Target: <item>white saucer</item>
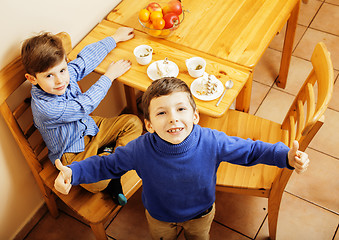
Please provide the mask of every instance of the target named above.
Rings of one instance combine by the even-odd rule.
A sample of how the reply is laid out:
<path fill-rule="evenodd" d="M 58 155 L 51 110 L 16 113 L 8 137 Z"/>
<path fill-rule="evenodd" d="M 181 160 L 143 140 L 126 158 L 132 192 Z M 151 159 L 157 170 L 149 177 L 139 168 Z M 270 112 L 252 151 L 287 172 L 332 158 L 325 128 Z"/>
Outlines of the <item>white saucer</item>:
<path fill-rule="evenodd" d="M 150 64 L 147 69 L 147 74 L 152 81 L 153 79 L 153 81 L 161 78 L 161 76 L 159 76 L 157 72 L 157 68 L 156 63 L 158 62 L 165 61 L 163 60 L 158 60 L 160 61 L 156 61 Z M 172 71 L 165 77 L 177 77 L 179 73 L 179 69 L 177 65 L 173 62 L 168 60 L 167 59 L 168 63 L 172 69 Z"/>
<path fill-rule="evenodd" d="M 206 78 L 206 76 L 200 77 L 194 80 L 191 85 L 190 88 L 193 95 L 195 97 L 198 99 L 205 101 L 209 101 L 214 100 L 220 97 L 222 94 L 224 90 L 224 87 L 221 81 L 217 79 L 214 75 L 211 75 L 212 79 L 213 77 L 213 82 L 216 82 L 217 84 L 217 91 L 210 95 L 206 95 L 198 94 L 197 89 L 198 91 L 198 86 L 199 86 L 203 78 Z"/>

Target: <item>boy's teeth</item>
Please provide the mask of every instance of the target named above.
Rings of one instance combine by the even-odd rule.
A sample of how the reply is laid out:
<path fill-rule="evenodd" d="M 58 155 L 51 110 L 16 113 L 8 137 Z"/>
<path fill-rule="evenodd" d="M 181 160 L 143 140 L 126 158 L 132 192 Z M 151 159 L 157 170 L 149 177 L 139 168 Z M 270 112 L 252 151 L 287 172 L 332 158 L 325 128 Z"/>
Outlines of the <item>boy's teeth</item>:
<path fill-rule="evenodd" d="M 170 129 L 169 132 L 177 132 L 181 130 L 182 129 L 177 128 L 179 129 Z"/>

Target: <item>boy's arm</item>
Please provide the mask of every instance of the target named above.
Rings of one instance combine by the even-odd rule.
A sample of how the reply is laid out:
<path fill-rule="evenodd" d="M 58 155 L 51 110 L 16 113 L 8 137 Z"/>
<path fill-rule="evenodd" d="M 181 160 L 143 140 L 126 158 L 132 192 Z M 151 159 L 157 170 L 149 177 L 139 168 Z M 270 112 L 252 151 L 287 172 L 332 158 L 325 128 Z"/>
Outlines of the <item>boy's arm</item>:
<path fill-rule="evenodd" d="M 113 35 L 95 43 L 90 44 L 83 48 L 83 50 L 78 54 L 77 58 L 69 63 L 68 65 L 70 76 L 72 76 L 75 81 L 80 81 L 84 77 L 90 73 L 100 64 L 110 51 L 111 51 L 115 48 L 117 43 L 122 41 L 126 41 L 134 37 L 133 28 L 123 27 L 117 29 L 117 30 Z"/>
<path fill-rule="evenodd" d="M 115 152 L 109 155 L 100 156 L 96 155 L 92 156 L 88 158 L 78 162 L 74 162 L 66 167 L 61 164 L 60 160 L 55 160 L 55 165 L 60 172 L 55 181 L 54 187 L 60 192 L 67 195 L 73 185 L 78 185 L 84 183 L 92 183 L 97 182 L 101 180 L 108 179 L 118 178 L 130 170 L 135 169 L 134 165 L 135 154 L 139 152 L 138 149 L 138 144 L 133 140 L 125 146 L 121 146 L 116 148 Z"/>

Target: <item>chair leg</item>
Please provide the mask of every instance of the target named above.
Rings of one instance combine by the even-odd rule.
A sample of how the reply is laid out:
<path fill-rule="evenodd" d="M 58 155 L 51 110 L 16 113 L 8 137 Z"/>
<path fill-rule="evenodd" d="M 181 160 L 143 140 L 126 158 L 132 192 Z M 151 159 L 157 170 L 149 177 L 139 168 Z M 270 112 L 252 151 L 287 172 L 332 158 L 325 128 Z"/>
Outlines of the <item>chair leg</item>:
<path fill-rule="evenodd" d="M 277 225 L 278 218 L 280 205 L 281 201 L 281 198 L 270 196 L 268 199 L 268 222 L 269 232 L 269 236 L 271 240 L 275 240 L 276 239 Z"/>
<path fill-rule="evenodd" d="M 59 213 L 58 208 L 56 203 L 55 198 L 53 194 L 49 193 L 50 194 L 44 195 L 44 199 L 46 203 L 48 209 L 50 213 L 54 218 L 58 217 Z"/>
<path fill-rule="evenodd" d="M 277 225 L 280 206 L 283 193 L 286 185 L 293 171 L 285 168 L 281 170 L 281 174 L 278 174 L 281 176 L 274 180 L 268 200 L 268 217 L 269 235 L 271 240 L 276 240 Z"/>
<path fill-rule="evenodd" d="M 108 240 L 105 230 L 103 223 L 100 223 L 96 224 L 90 224 L 92 230 L 96 238 L 96 240 Z"/>

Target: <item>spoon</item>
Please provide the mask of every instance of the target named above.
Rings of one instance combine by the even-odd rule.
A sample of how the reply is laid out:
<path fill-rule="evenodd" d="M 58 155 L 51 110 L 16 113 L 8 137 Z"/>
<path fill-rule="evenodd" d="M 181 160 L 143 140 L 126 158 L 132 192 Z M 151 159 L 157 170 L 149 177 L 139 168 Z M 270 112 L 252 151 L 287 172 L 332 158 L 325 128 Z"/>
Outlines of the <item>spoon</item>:
<path fill-rule="evenodd" d="M 222 95 L 219 99 L 217 103 L 216 104 L 217 107 L 223 98 L 226 92 L 226 90 L 232 88 L 234 84 L 232 80 L 228 80 L 225 84 L 225 89 Z"/>

